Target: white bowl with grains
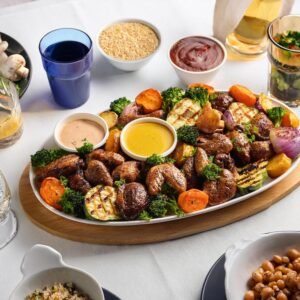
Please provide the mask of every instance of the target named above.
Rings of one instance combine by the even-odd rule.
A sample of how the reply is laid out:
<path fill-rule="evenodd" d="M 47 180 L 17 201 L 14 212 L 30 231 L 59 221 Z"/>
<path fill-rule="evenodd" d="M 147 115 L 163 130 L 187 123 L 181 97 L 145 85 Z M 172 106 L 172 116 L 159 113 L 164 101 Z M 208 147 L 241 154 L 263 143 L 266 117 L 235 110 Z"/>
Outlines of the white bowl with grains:
<path fill-rule="evenodd" d="M 152 24 L 144 20 L 128 18 L 129 19 L 120 19 L 110 24 L 101 30 L 97 36 L 97 40 L 96 43 L 101 54 L 114 66 L 119 69 L 126 71 L 134 71 L 139 69 L 149 62 L 150 60 L 159 49 L 161 42 L 161 36 L 159 30 Z"/>
<path fill-rule="evenodd" d="M 280 232 L 273 232 L 259 235 L 255 238 L 250 240 L 242 240 L 229 247 L 226 252 L 225 273 L 225 284 L 226 296 L 228 300 L 236 300 L 275 299 L 279 300 L 298 299 L 300 292 L 300 231 L 284 231 Z"/>
<path fill-rule="evenodd" d="M 64 262 L 60 253 L 48 246 L 36 244 L 25 255 L 21 267 L 21 271 L 23 274 L 23 278 L 11 294 L 8 300 L 34 300 L 38 299 L 42 300 L 47 299 L 63 299 L 86 300 L 104 300 L 103 292 L 101 287 L 93 276 L 79 269 L 71 267 Z"/>

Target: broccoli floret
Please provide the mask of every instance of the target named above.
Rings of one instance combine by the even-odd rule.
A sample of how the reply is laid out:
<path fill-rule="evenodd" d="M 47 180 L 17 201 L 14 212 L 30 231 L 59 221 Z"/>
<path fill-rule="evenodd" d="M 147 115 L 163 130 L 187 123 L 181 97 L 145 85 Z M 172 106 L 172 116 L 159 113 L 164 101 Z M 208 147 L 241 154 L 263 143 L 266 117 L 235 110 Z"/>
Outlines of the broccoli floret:
<path fill-rule="evenodd" d="M 206 165 L 203 170 L 202 172 L 202 176 L 203 176 L 208 180 L 212 181 L 217 180 L 220 176 L 221 171 L 222 169 L 217 165 L 213 163 L 209 163 L 211 164 Z"/>
<path fill-rule="evenodd" d="M 84 207 L 84 196 L 80 193 L 71 189 L 71 188 L 66 187 L 64 193 L 59 202 L 59 203 L 62 207 L 63 212 L 67 214 L 73 215 L 80 218 L 85 218 Z"/>
<path fill-rule="evenodd" d="M 110 110 L 113 111 L 119 115 L 121 114 L 125 107 L 131 103 L 131 101 L 125 97 L 121 97 L 121 98 L 115 100 L 111 102 L 110 106 Z"/>
<path fill-rule="evenodd" d="M 176 103 L 183 99 L 185 95 L 185 91 L 181 88 L 175 87 L 171 87 L 166 90 L 161 92 L 161 95 L 163 99 L 162 109 L 166 114 L 170 111 L 172 110 Z"/>
<path fill-rule="evenodd" d="M 152 218 L 149 213 L 145 210 L 144 210 L 139 214 L 138 219 L 141 220 L 151 220 Z"/>
<path fill-rule="evenodd" d="M 163 157 L 157 154 L 153 154 L 145 160 L 147 164 L 152 166 L 161 164 L 166 163 L 174 163 L 175 161 L 175 160 L 168 157 Z"/>
<path fill-rule="evenodd" d="M 76 149 L 78 153 L 78 154 L 82 155 L 87 154 L 93 151 L 93 144 L 89 142 L 85 139 L 83 145 L 81 147 L 77 148 Z"/>
<path fill-rule="evenodd" d="M 48 149 L 43 149 L 38 151 L 33 155 L 31 155 L 31 163 L 33 167 L 39 167 L 48 165 L 51 162 L 67 154 L 67 153 L 65 150 L 61 149 L 54 149 L 46 150 Z"/>
<path fill-rule="evenodd" d="M 199 104 L 202 108 L 210 99 L 210 97 L 207 89 L 202 87 L 191 87 L 186 90 L 186 97 L 187 97 L 193 100 Z"/>
<path fill-rule="evenodd" d="M 282 119 L 286 111 L 284 108 L 280 107 L 274 107 L 272 108 L 267 110 L 267 114 L 269 118 L 273 123 L 275 127 L 280 127 Z"/>
<path fill-rule="evenodd" d="M 197 142 L 197 139 L 199 135 L 198 129 L 194 126 L 191 126 L 185 125 L 177 129 L 177 136 L 179 140 L 184 142 L 185 143 L 195 146 Z"/>

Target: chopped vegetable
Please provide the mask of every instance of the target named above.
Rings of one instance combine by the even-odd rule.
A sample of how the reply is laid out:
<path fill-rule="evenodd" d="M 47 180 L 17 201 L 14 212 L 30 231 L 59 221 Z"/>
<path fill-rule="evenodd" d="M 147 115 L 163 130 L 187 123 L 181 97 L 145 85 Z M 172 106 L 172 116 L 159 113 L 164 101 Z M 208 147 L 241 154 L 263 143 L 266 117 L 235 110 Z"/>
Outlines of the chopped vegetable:
<path fill-rule="evenodd" d="M 85 213 L 87 218 L 93 220 L 99 220 L 104 221 L 121 219 L 116 209 L 115 204 L 117 197 L 117 193 L 115 187 L 99 185 L 89 190 L 85 197 L 84 202 L 84 207 Z"/>
<path fill-rule="evenodd" d="M 189 84 L 188 87 L 188 88 L 201 87 L 207 89 L 209 94 L 210 94 L 210 95 L 215 93 L 215 90 L 213 86 L 212 88 L 212 86 L 201 83 L 191 83 L 193 84 Z"/>
<path fill-rule="evenodd" d="M 202 176 L 203 176 L 208 180 L 213 181 L 217 180 L 220 176 L 220 174 L 222 170 L 219 166 L 213 163 L 209 163 L 211 164 L 206 165 L 203 170 L 202 172 Z"/>
<path fill-rule="evenodd" d="M 118 114 L 113 111 L 104 111 L 99 114 L 99 116 L 103 118 L 107 124 L 109 129 L 110 129 L 117 125 L 118 119 Z"/>
<path fill-rule="evenodd" d="M 118 188 L 125 184 L 126 184 L 126 180 L 125 179 L 122 179 L 114 181 L 114 186 L 116 186 Z"/>
<path fill-rule="evenodd" d="M 177 103 L 184 98 L 185 94 L 185 91 L 181 88 L 175 87 L 171 87 L 161 93 L 162 99 L 163 100 L 162 107 L 165 113 L 169 113 L 169 111 L 171 111 L 175 105 Z"/>
<path fill-rule="evenodd" d="M 111 111 L 115 112 L 118 115 L 120 115 L 126 106 L 130 104 L 132 102 L 125 97 L 120 97 L 122 98 L 117 99 L 112 102 L 111 101 L 110 107 Z"/>
<path fill-rule="evenodd" d="M 210 100 L 209 95 L 208 89 L 203 87 L 190 87 L 192 88 L 188 88 L 186 92 L 186 96 L 196 102 L 202 107 Z"/>
<path fill-rule="evenodd" d="M 168 157 L 163 157 L 157 154 L 154 154 L 152 155 L 146 159 L 146 163 L 152 166 L 161 164 L 166 163 L 174 163 L 175 161 L 175 160 Z"/>
<path fill-rule="evenodd" d="M 274 107 L 270 109 L 269 109 L 266 111 L 269 118 L 273 123 L 275 127 L 280 127 L 282 120 L 283 117 L 286 111 L 284 108 L 280 107 Z"/>
<path fill-rule="evenodd" d="M 178 204 L 181 209 L 186 213 L 190 213 L 196 211 L 198 211 L 207 207 L 208 203 L 209 196 L 204 192 L 200 190 L 196 189 L 191 189 L 189 190 L 184 192 L 179 195 L 178 200 Z"/>
<path fill-rule="evenodd" d="M 40 194 L 44 201 L 49 205 L 57 209 L 61 210 L 62 208 L 59 202 L 65 191 L 65 187 L 64 186 L 59 179 L 58 179 L 54 177 L 46 177 L 42 182 L 40 188 Z"/>
<path fill-rule="evenodd" d="M 143 107 L 144 113 L 151 113 L 157 110 L 161 109 L 162 105 L 162 97 L 159 91 L 155 89 L 151 88 L 141 92 L 135 99 L 137 105 L 139 105 Z"/>
<path fill-rule="evenodd" d="M 196 145 L 199 134 L 197 127 L 193 126 L 185 125 L 177 129 L 177 138 L 181 141 L 191 145 Z"/>
<path fill-rule="evenodd" d="M 120 148 L 120 142 L 121 130 L 117 129 L 119 128 L 115 128 L 111 130 L 110 130 L 108 138 L 105 144 L 105 150 L 107 151 L 111 151 L 116 153 L 119 152 Z"/>
<path fill-rule="evenodd" d="M 67 153 L 65 150 L 61 149 L 54 149 L 46 150 L 48 149 L 43 149 L 38 151 L 33 155 L 31 155 L 31 163 L 33 167 L 39 167 L 48 165 L 51 162 L 67 154 Z"/>
<path fill-rule="evenodd" d="M 282 127 L 278 128 L 272 128 L 270 132 L 270 138 L 274 151 L 279 154 L 281 153 L 285 153 L 286 155 L 292 159 L 294 159 L 299 155 L 300 151 L 300 129 L 298 128 L 286 127 Z"/>
<path fill-rule="evenodd" d="M 179 142 L 176 147 L 172 155 L 175 161 L 178 166 L 182 166 L 187 159 L 195 154 L 196 148 L 193 146 L 185 143 Z"/>
<path fill-rule="evenodd" d="M 256 108 L 261 112 L 265 112 L 266 113 L 268 109 L 270 109 L 274 107 L 274 105 L 273 101 L 269 98 L 265 94 L 261 93 L 258 98 L 256 102 L 255 107 Z"/>
<path fill-rule="evenodd" d="M 250 122 L 258 113 L 258 111 L 256 108 L 252 107 L 250 107 L 242 103 L 236 102 L 234 102 L 229 106 L 228 110 L 231 114 L 232 117 L 235 124 L 239 124 L 240 125 L 244 123 Z"/>
<path fill-rule="evenodd" d="M 298 117 L 294 113 L 290 111 L 286 111 L 282 119 L 281 126 L 288 127 L 298 128 L 300 125 L 300 121 Z"/>
<path fill-rule="evenodd" d="M 81 147 L 77 148 L 76 149 L 78 153 L 78 154 L 83 155 L 87 154 L 93 151 L 94 145 L 89 142 L 85 139 L 83 145 Z"/>
<path fill-rule="evenodd" d="M 225 125 L 225 127 L 229 130 L 233 130 L 236 125 L 236 124 L 230 111 L 228 110 L 226 110 L 223 114 L 223 118 Z"/>
<path fill-rule="evenodd" d="M 241 85 L 234 85 L 230 87 L 229 92 L 229 93 L 235 100 L 248 106 L 254 106 L 257 100 L 256 95 L 251 91 L 247 88 Z"/>
<path fill-rule="evenodd" d="M 262 187 L 263 183 L 267 179 L 268 175 L 267 174 L 266 167 L 268 163 L 269 162 L 265 160 L 262 160 L 249 164 L 242 168 L 238 170 L 239 175 L 237 181 L 237 187 L 242 195 L 246 194 L 253 191 L 257 190 Z"/>
<path fill-rule="evenodd" d="M 271 178 L 275 178 L 278 177 L 283 174 L 290 168 L 292 164 L 292 160 L 287 156 L 283 153 L 279 154 L 278 154 L 273 157 L 272 157 L 267 166 L 267 170 L 268 174 Z"/>
<path fill-rule="evenodd" d="M 276 35 L 275 40 L 281 45 L 286 48 L 293 49 L 300 49 L 300 32 L 298 31 L 294 31 L 290 30 L 285 33 L 279 34 Z"/>
<path fill-rule="evenodd" d="M 79 192 L 75 191 L 70 188 L 65 188 L 65 192 L 64 193 L 60 199 L 59 203 L 61 206 L 63 211 L 67 214 L 73 215 L 80 218 L 85 218 L 84 209 L 84 196 Z"/>

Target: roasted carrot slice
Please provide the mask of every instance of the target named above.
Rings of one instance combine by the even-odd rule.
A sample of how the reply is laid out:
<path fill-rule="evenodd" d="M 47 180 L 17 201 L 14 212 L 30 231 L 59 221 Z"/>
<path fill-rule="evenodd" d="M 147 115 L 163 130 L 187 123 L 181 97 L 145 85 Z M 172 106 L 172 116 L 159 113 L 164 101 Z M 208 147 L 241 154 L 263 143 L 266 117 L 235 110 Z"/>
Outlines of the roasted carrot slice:
<path fill-rule="evenodd" d="M 200 87 L 205 88 L 207 89 L 209 94 L 213 94 L 215 92 L 214 87 L 213 87 L 209 85 L 207 85 L 203 83 L 191 83 L 193 84 L 189 84 L 188 87 L 189 88 L 196 87 Z"/>
<path fill-rule="evenodd" d="M 162 105 L 162 98 L 160 93 L 158 90 L 151 88 L 150 88 L 143 91 L 135 98 L 136 104 L 142 106 L 144 110 L 145 113 L 150 113 L 155 111 L 161 109 Z"/>
<path fill-rule="evenodd" d="M 58 203 L 60 200 L 65 191 L 65 188 L 63 184 L 57 178 L 53 177 L 46 177 L 42 182 L 40 188 L 40 194 L 44 201 L 51 206 L 57 209 L 61 209 L 61 205 Z"/>
<path fill-rule="evenodd" d="M 297 116 L 293 113 L 289 111 L 287 111 L 284 115 L 282 119 L 281 126 L 285 127 L 289 127 L 298 128 L 300 126 L 300 122 Z"/>
<path fill-rule="evenodd" d="M 229 90 L 229 94 L 238 102 L 244 103 L 245 105 L 250 106 L 254 106 L 257 100 L 257 98 L 255 94 L 247 88 L 241 85 L 232 85 Z"/>
<path fill-rule="evenodd" d="M 203 209 L 207 206 L 209 197 L 206 193 L 200 190 L 196 189 L 191 189 L 189 190 L 181 193 L 178 198 L 178 204 L 181 209 L 185 212 L 187 213 L 197 211 Z"/>

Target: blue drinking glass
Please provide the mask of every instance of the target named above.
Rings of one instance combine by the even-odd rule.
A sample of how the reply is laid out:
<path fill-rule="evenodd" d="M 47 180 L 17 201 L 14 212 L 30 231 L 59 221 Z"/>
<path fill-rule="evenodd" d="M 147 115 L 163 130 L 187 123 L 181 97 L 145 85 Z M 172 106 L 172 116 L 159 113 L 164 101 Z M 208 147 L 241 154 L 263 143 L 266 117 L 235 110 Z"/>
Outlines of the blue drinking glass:
<path fill-rule="evenodd" d="M 59 28 L 48 33 L 40 40 L 39 49 L 41 54 L 43 65 L 48 77 L 49 82 L 55 101 L 60 105 L 67 108 L 75 108 L 80 106 L 88 100 L 90 89 L 90 71 L 93 59 L 92 42 L 91 38 L 84 32 L 80 30 L 72 28 Z"/>

